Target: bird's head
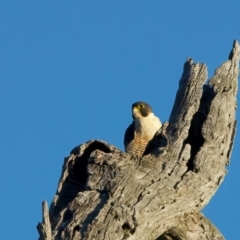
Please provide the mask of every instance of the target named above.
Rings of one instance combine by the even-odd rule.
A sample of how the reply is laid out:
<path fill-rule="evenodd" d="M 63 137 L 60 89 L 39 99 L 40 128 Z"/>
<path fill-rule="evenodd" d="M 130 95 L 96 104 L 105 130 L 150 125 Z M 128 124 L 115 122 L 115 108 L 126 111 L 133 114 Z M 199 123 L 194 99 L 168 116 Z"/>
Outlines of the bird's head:
<path fill-rule="evenodd" d="M 137 102 L 133 104 L 132 105 L 132 115 L 133 119 L 139 119 L 137 118 L 147 117 L 151 112 L 152 114 L 152 110 L 150 106 L 150 105 L 145 102 L 144 102 L 138 101 L 140 102 Z"/>

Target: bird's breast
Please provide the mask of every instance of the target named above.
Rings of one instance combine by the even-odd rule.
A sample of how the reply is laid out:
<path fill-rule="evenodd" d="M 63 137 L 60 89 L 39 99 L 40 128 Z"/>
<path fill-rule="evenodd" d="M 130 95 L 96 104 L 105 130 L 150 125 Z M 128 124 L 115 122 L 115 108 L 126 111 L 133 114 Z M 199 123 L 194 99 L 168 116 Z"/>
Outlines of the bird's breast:
<path fill-rule="evenodd" d="M 162 125 L 160 121 L 156 116 L 152 115 L 149 116 L 135 120 L 135 129 L 138 134 L 142 137 L 148 140 L 151 140 L 158 129 L 160 129 L 161 125 Z"/>
<path fill-rule="evenodd" d="M 134 155 L 142 156 L 148 143 L 148 140 L 136 132 L 134 133 L 134 137 L 133 141 L 132 141 L 128 144 L 126 148 L 126 152 L 127 152 Z"/>

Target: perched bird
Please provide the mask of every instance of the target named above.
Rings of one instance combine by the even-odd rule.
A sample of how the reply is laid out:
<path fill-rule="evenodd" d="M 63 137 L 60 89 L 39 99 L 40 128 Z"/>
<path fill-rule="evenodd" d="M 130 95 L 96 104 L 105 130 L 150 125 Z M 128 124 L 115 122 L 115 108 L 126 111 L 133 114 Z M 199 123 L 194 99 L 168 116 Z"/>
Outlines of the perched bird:
<path fill-rule="evenodd" d="M 133 121 L 126 130 L 124 137 L 124 141 L 125 151 L 128 153 L 135 155 L 142 156 L 144 153 L 148 143 L 153 137 L 157 130 L 160 129 L 161 125 L 162 125 L 159 118 L 155 116 L 150 105 L 144 102 L 137 102 L 132 105 L 132 113 Z"/>

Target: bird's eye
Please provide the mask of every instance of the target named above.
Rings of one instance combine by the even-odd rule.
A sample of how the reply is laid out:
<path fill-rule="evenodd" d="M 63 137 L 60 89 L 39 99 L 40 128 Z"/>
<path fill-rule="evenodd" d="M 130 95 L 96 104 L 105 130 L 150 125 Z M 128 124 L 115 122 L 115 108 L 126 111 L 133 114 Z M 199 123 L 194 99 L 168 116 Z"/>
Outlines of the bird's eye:
<path fill-rule="evenodd" d="M 139 107 L 141 109 L 145 106 L 142 104 L 140 104 Z"/>

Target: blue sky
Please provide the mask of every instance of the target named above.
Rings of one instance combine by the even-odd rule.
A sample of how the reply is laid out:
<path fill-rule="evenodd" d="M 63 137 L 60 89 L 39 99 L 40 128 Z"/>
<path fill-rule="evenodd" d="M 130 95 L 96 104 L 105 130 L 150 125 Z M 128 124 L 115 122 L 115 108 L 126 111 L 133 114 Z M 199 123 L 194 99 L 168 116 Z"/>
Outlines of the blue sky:
<path fill-rule="evenodd" d="M 0 186 L 1 196 L 0 235 L 4 240 L 21 239 L 37 239 L 38 235 L 36 225 L 41 219 L 41 201 L 46 200 L 50 203 L 55 193 L 64 159 L 74 147 L 91 139 L 102 139 L 118 147 L 123 150 L 123 139 L 124 131 L 131 121 L 131 103 L 140 100 L 146 101 L 152 105 L 155 113 L 163 122 L 168 120 L 186 57 L 192 57 L 195 62 L 205 62 L 208 66 L 210 78 L 217 66 L 227 59 L 234 39 L 240 40 L 240 1 L 234 1 L 140 1 L 23 1 L 11 1 L 1 0 L 0 5 L 0 96 L 0 144 L 1 162 Z M 239 227 L 240 219 L 240 193 L 239 188 L 240 180 L 239 169 L 240 139 L 237 132 L 230 166 L 224 182 L 203 212 L 221 231 L 227 239 L 240 239 Z"/>

